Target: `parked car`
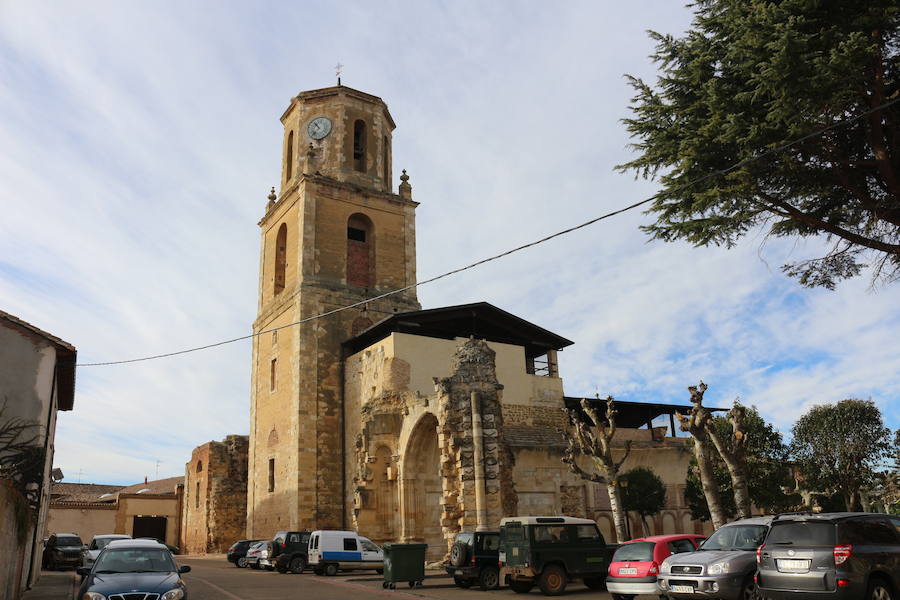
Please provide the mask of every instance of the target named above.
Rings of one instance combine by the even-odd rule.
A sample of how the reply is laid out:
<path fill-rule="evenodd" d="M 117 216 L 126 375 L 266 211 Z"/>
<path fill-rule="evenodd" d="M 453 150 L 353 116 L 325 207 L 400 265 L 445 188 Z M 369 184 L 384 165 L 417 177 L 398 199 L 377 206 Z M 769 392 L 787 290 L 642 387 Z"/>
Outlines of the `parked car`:
<path fill-rule="evenodd" d="M 266 540 L 254 543 L 250 546 L 246 554 L 245 559 L 247 566 L 253 569 L 260 569 L 262 565 L 260 564 L 264 551 L 268 559 L 267 544 Z"/>
<path fill-rule="evenodd" d="M 614 600 L 632 600 L 637 595 L 659 595 L 657 580 L 660 565 L 668 557 L 674 554 L 696 551 L 705 536 L 694 534 L 675 534 L 669 535 L 651 536 L 628 541 L 621 545 L 615 552 L 608 570 L 606 585 Z"/>
<path fill-rule="evenodd" d="M 604 587 L 608 569 L 612 556 L 619 545 L 607 545 L 595 522 L 591 520 L 571 517 L 509 517 L 501 520 L 499 563 L 501 567 L 501 578 L 509 583 L 510 588 L 517 593 L 527 593 L 537 584 L 545 595 L 559 595 L 563 593 L 570 579 L 581 579 L 590 589 L 600 589 Z"/>
<path fill-rule="evenodd" d="M 340 570 L 361 570 L 372 569 L 379 573 L 383 573 L 384 563 L 384 558 L 382 549 L 366 538 L 362 537 L 351 531 L 318 530 L 311 533 L 309 540 L 309 564 L 316 574 L 332 576 Z"/>
<path fill-rule="evenodd" d="M 238 540 L 227 550 L 227 560 L 239 568 L 243 568 L 247 567 L 246 558 L 247 551 L 251 545 L 263 540 Z"/>
<path fill-rule="evenodd" d="M 136 539 L 151 540 L 163 545 L 174 555 L 180 554 L 180 549 L 176 546 L 168 544 L 159 538 L 147 537 L 136 538 Z"/>
<path fill-rule="evenodd" d="M 755 517 L 739 520 L 722 526 L 703 542 L 696 552 L 675 554 L 662 561 L 658 578 L 659 589 L 671 598 L 682 599 L 705 597 L 726 600 L 750 600 L 756 596 L 754 577 L 756 570 L 755 550 L 761 546 L 773 517 Z"/>
<path fill-rule="evenodd" d="M 43 566 L 51 570 L 56 570 L 68 566 L 76 567 L 81 564 L 82 558 L 83 543 L 78 535 L 71 533 L 57 533 L 49 536 L 43 552 L 42 561 Z"/>
<path fill-rule="evenodd" d="M 191 571 L 189 566 L 176 567 L 172 553 L 163 545 L 147 539 L 113 541 L 102 550 L 92 568 L 80 567 L 76 570 L 84 577 L 77 597 L 92 600 L 114 597 L 125 598 L 158 598 L 168 600 L 183 600 L 187 598 L 187 588 L 179 575 Z"/>
<path fill-rule="evenodd" d="M 475 584 L 479 584 L 482 590 L 491 590 L 499 587 L 499 570 L 498 566 L 499 548 L 499 531 L 491 532 L 464 532 L 458 533 L 451 548 L 449 563 L 445 565 L 446 572 L 452 576 L 456 585 L 462 588 L 468 588 Z"/>
<path fill-rule="evenodd" d="M 887 600 L 900 598 L 900 517 L 884 514 L 862 513 L 828 513 L 776 516 L 765 540 L 757 552 L 758 573 L 757 578 L 760 594 L 773 600 L 798 599 L 820 600 L 826 598 L 837 600 L 854 599 Z"/>
<path fill-rule="evenodd" d="M 82 559 L 81 566 L 89 568 L 92 567 L 101 551 L 112 541 L 122 539 L 131 539 L 131 536 L 123 534 L 103 534 L 101 535 L 96 535 L 92 538 L 91 542 L 82 552 Z"/>
<path fill-rule="evenodd" d="M 308 543 L 310 535 L 310 531 L 282 531 L 276 533 L 273 539 L 274 566 L 279 573 L 290 573 L 301 574 L 308 564 Z"/>

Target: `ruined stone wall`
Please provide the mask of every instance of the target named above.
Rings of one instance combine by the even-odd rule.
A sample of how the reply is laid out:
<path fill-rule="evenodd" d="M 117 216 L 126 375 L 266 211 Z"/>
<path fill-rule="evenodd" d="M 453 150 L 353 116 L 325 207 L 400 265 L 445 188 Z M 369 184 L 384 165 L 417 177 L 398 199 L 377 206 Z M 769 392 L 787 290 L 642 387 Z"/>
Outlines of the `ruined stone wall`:
<path fill-rule="evenodd" d="M 209 442 L 198 447 L 193 451 L 191 461 L 186 465 L 185 494 L 182 523 L 182 542 L 186 553 L 198 554 L 224 552 L 233 542 L 246 536 L 248 455 L 249 436 L 229 435 L 221 442 Z"/>

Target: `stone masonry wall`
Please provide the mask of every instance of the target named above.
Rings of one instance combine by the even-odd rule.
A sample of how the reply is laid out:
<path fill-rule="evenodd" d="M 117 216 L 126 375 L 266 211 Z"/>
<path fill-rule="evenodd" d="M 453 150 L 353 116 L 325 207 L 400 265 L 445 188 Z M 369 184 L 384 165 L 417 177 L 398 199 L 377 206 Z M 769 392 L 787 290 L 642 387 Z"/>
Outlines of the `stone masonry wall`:
<path fill-rule="evenodd" d="M 249 436 L 229 435 L 222 442 L 212 441 L 195 448 L 190 462 L 186 465 L 184 514 L 182 538 L 185 552 L 197 554 L 224 552 L 233 542 L 246 536 L 248 452 Z"/>

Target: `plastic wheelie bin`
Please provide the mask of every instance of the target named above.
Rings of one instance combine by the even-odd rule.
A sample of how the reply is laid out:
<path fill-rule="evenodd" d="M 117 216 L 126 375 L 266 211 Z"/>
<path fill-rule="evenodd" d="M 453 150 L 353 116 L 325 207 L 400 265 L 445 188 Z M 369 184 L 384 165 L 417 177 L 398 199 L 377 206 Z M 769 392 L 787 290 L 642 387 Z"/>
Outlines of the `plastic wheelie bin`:
<path fill-rule="evenodd" d="M 383 545 L 384 557 L 384 568 L 383 573 L 384 579 L 383 588 L 395 589 L 398 582 L 407 582 L 410 588 L 421 586 L 424 578 L 425 555 L 428 544 L 414 543 L 388 543 Z"/>

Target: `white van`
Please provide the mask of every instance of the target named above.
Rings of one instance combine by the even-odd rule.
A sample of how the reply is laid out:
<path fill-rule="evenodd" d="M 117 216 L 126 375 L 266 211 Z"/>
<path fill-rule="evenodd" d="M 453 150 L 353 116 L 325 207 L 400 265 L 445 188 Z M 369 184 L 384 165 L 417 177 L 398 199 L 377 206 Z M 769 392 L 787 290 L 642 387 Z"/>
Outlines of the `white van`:
<path fill-rule="evenodd" d="M 358 536 L 354 531 L 317 530 L 312 532 L 309 539 L 308 554 L 308 563 L 316 574 L 332 576 L 340 570 L 374 569 L 379 573 L 383 572 L 384 561 L 383 552 L 378 546 L 365 537 Z"/>

